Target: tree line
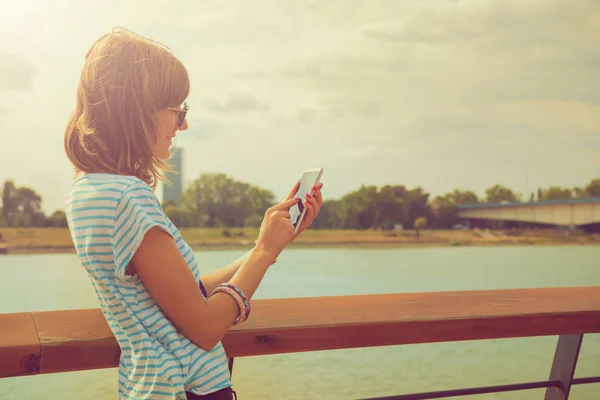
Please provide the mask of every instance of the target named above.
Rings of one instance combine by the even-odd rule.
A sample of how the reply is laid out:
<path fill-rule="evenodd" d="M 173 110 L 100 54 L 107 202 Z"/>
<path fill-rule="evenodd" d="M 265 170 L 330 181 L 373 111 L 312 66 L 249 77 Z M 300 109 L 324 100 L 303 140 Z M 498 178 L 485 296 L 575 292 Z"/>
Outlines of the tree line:
<path fill-rule="evenodd" d="M 382 187 L 363 185 L 356 190 L 337 199 L 328 199 L 324 203 L 319 216 L 312 226 L 317 229 L 391 229 L 398 227 L 421 229 L 425 227 L 443 229 L 451 228 L 459 222 L 456 211 L 457 206 L 465 204 L 557 200 L 566 200 L 579 198 L 600 197 L 600 177 L 590 181 L 585 187 L 567 188 L 555 186 L 540 189 L 526 198 L 509 188 L 499 184 L 489 187 L 481 199 L 473 191 L 458 189 L 432 199 L 430 194 L 420 187 L 408 188 L 403 185 L 386 185 Z M 222 173 L 202 174 L 188 186 L 182 195 L 180 205 L 170 202 L 163 203 L 163 209 L 177 227 L 256 227 L 260 225 L 265 210 L 276 202 L 274 193 L 249 183 L 236 180 Z M 42 207 L 42 197 L 32 188 L 17 185 L 11 180 L 5 180 L 2 189 L 2 207 L 0 215 L 0 226 L 17 227 L 67 227 L 66 216 L 62 209 L 45 216 Z"/>

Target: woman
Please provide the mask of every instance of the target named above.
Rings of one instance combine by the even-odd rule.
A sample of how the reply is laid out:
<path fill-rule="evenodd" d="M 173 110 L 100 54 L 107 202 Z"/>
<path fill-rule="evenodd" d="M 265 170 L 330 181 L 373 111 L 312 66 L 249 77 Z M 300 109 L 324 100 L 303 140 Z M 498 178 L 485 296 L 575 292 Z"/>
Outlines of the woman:
<path fill-rule="evenodd" d="M 153 191 L 170 154 L 169 148 L 176 133 L 187 129 L 187 105 L 183 105 L 190 88 L 187 70 L 165 47 L 128 31 L 117 30 L 100 38 L 88 51 L 77 90 L 77 105 L 66 127 L 64 142 L 66 152 L 77 173 L 67 203 L 69 228 L 81 263 L 86 269 L 97 294 L 104 315 L 121 348 L 119 372 L 119 399 L 233 399 L 227 359 L 220 341 L 232 325 L 243 322 L 250 314 L 250 300 L 268 269 L 288 243 L 295 237 L 288 209 L 298 201 L 293 198 L 297 185 L 285 200 L 266 211 L 255 247 L 243 257 L 225 267 L 201 277 L 193 251 L 164 213 Z M 319 185 L 306 200 L 307 216 L 298 232 L 305 230 L 318 214 L 322 201 Z"/>

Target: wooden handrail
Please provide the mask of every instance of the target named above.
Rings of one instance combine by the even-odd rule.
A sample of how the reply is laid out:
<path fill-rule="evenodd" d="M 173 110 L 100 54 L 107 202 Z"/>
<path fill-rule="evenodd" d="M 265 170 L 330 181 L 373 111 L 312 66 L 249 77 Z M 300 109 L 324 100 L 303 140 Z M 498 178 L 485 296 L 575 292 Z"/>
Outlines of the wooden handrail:
<path fill-rule="evenodd" d="M 501 290 L 437 292 L 257 300 L 253 301 L 253 310 L 250 320 L 231 329 L 223 341 L 228 357 L 234 357 L 333 349 L 502 338 L 593 333 L 600 333 L 600 287 L 574 287 L 570 288 L 519 289 Z M 99 309 L 53 311 L 0 314 L 0 377 L 5 377 L 114 367 L 118 366 L 119 347 Z"/>

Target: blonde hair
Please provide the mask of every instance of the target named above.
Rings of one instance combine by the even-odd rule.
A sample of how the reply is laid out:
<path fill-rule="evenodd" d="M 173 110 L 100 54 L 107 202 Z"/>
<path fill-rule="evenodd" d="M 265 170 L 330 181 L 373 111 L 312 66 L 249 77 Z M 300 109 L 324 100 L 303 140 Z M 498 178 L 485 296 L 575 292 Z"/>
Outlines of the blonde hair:
<path fill-rule="evenodd" d="M 103 35 L 91 47 L 87 53 L 78 86 L 76 107 L 66 126 L 64 144 L 67 155 L 77 172 L 104 172 L 136 176 L 153 187 L 162 179 L 161 171 L 168 170 L 168 164 L 153 154 L 157 131 L 157 113 L 165 108 L 180 106 L 189 95 L 190 85 L 187 70 L 168 48 L 151 40 L 124 29 L 114 29 L 111 33 Z"/>

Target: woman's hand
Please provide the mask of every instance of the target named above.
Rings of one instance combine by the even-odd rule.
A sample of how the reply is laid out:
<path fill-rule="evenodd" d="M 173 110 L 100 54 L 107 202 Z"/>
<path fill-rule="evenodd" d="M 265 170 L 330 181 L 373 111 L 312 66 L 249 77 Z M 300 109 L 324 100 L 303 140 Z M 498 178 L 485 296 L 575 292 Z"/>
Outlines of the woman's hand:
<path fill-rule="evenodd" d="M 264 218 L 261 225 L 258 238 L 256 242 L 256 247 L 273 258 L 276 259 L 281 252 L 291 241 L 294 236 L 294 227 L 290 219 L 290 214 L 289 209 L 301 200 L 293 198 L 293 193 L 282 202 L 266 210 Z"/>
<path fill-rule="evenodd" d="M 320 209 L 323 204 L 321 189 L 324 184 L 320 183 L 313 187 L 312 193 L 306 195 L 308 196 L 304 200 L 304 204 L 306 208 L 306 212 L 298 230 L 293 239 L 297 237 L 312 224 L 315 219 L 319 213 Z"/>

